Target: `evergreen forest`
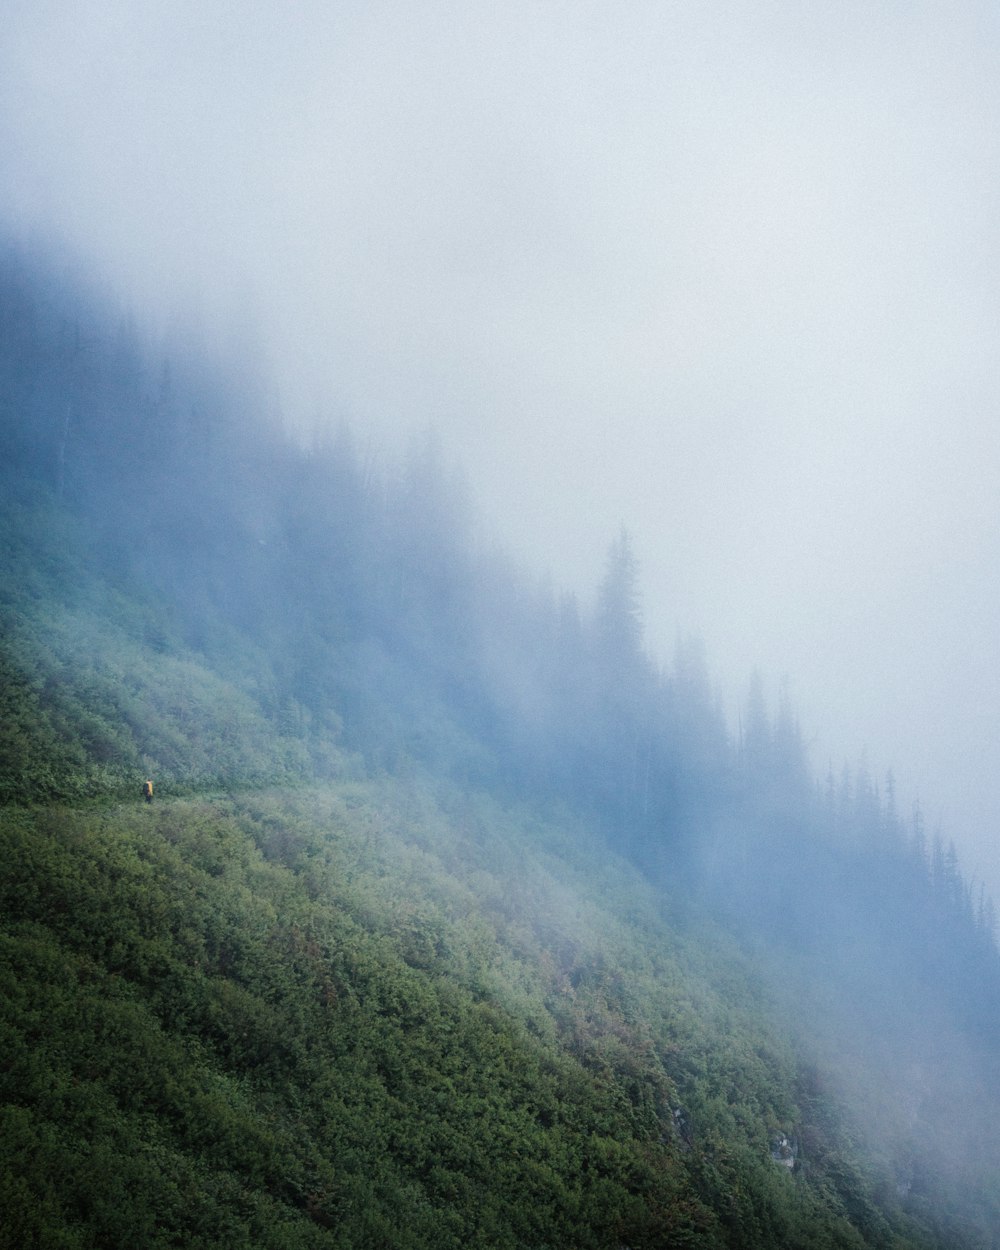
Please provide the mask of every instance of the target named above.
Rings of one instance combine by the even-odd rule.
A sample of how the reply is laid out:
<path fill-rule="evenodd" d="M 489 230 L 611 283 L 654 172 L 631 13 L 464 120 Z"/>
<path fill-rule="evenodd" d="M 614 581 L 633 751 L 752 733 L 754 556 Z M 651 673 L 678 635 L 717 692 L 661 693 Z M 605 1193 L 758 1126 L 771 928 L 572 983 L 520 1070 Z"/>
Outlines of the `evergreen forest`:
<path fill-rule="evenodd" d="M 642 629 L 641 576 L 629 533 L 610 534 L 601 583 L 577 592 L 536 577 L 483 532 L 461 477 L 432 432 L 417 432 L 403 455 L 378 454 L 346 420 L 305 445 L 283 429 L 265 379 L 191 336 L 159 341 L 71 271 L 21 244 L 3 244 L 0 263 L 0 1247 L 72 1250 L 109 1247 L 571 1250 L 983 1250 L 1000 1246 L 1000 970 L 993 900 L 964 874 L 954 847 L 863 763 L 818 776 L 792 705 L 750 674 L 738 726 L 728 723 L 699 640 L 683 638 L 670 658 L 649 654 Z"/>

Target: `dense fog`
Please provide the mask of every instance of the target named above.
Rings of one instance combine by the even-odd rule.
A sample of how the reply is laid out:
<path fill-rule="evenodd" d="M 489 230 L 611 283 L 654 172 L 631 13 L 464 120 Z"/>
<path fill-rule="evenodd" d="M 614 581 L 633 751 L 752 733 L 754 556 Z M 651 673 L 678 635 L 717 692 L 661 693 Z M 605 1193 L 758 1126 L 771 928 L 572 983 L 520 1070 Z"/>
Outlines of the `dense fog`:
<path fill-rule="evenodd" d="M 404 445 L 411 431 L 433 423 L 464 470 L 488 523 L 526 559 L 582 593 L 599 583 L 609 539 L 625 524 L 641 561 L 646 635 L 657 657 L 671 656 L 678 636 L 701 634 L 732 717 L 756 666 L 773 702 L 787 677 L 821 771 L 866 751 L 876 774 L 892 766 L 905 809 L 919 793 L 928 823 L 961 841 L 971 873 L 1000 889 L 993 829 L 1000 822 L 995 487 L 1000 451 L 995 360 L 997 15 L 984 6 L 816 5 L 531 6 L 358 4 L 236 7 L 221 3 L 15 3 L 6 6 L 0 65 L 1 207 L 16 229 L 67 242 L 140 317 L 175 337 L 194 322 L 271 385 L 269 405 L 299 431 L 332 430 L 348 418 L 361 448 Z"/>
<path fill-rule="evenodd" d="M 274 425 L 272 403 L 255 372 L 230 374 L 193 332 L 169 350 L 141 333 L 120 309 L 69 281 L 50 255 L 5 245 L 0 266 L 0 495 L 5 543 L 2 674 L 6 715 L 0 799 L 16 824 L 25 807 L 101 799 L 132 819 L 138 770 L 156 775 L 158 795 L 243 791 L 261 786 L 385 779 L 454 796 L 461 810 L 486 801 L 543 829 L 556 816 L 571 830 L 562 872 L 635 870 L 628 916 L 644 897 L 717 976 L 733 1011 L 750 968 L 767 991 L 761 1007 L 803 1064 L 798 1095 L 806 1104 L 844 1101 L 889 1209 L 901 1203 L 937 1228 L 955 1220 L 980 1230 L 996 1227 L 995 1198 L 985 1171 L 996 1152 L 997 1116 L 984 1091 L 994 1088 L 1000 985 L 995 906 L 946 839 L 900 805 L 894 780 L 858 766 L 815 772 L 789 691 L 773 701 L 757 675 L 730 719 L 714 687 L 703 642 L 686 636 L 664 665 L 649 648 L 643 621 L 642 567 L 627 528 L 608 536 L 596 582 L 578 597 L 485 539 L 465 484 L 432 431 L 415 436 L 401 456 L 373 455 L 347 423 L 305 448 Z M 572 977 L 555 1001 L 595 974 L 625 985 L 620 968 L 591 967 L 565 934 L 581 904 L 565 881 L 535 895 L 517 869 L 499 880 L 533 928 L 556 944 L 544 953 Z M 865 1180 L 844 1167 L 810 1112 L 793 1144 L 811 1163 L 827 1159 L 865 1210 Z M 459 845 L 504 843 L 504 832 L 463 819 Z M 720 1115 L 745 1102 L 751 1073 L 741 1065 Z M 722 941 L 746 964 L 733 981 L 714 964 Z M 269 843 L 288 849 L 296 837 L 277 820 L 267 823 Z M 33 859 L 19 852 L 11 868 L 31 881 Z M 406 879 L 406 905 L 422 906 L 419 888 Z M 728 1036 L 691 1007 L 698 1028 Z M 680 1069 L 691 1062 L 690 1045 L 679 1046 Z M 794 1153 L 767 1160 L 798 1167 Z M 11 897 L 35 899 L 34 884 Z"/>

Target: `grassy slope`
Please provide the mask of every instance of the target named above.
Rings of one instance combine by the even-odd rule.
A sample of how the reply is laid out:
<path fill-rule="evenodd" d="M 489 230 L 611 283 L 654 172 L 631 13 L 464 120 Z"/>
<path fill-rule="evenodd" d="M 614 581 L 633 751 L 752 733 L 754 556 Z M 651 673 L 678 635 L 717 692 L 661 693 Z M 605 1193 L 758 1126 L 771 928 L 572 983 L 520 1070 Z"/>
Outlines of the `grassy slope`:
<path fill-rule="evenodd" d="M 417 773 L 368 781 L 331 740 L 267 709 L 266 668 L 251 654 L 229 658 L 252 676 L 241 690 L 173 640 L 168 612 L 135 587 L 94 576 L 83 535 L 42 504 L 7 519 L 4 559 L 0 899 L 2 1010 L 0 1244 L 12 1246 L 642 1246 L 837 1247 L 978 1244 L 973 1238 L 924 1237 L 900 1209 L 891 1165 L 865 1164 L 822 1077 L 801 1061 L 749 964 L 708 926 L 693 936 L 630 867 L 568 817 L 512 808 Z M 772 1140 L 784 1132 L 803 1145 L 795 1175 L 771 1160 Z M 132 800 L 148 771 L 167 799 L 147 808 Z M 317 770 L 334 779 L 319 789 L 304 784 Z"/>
<path fill-rule="evenodd" d="M 733 954 L 676 936 L 641 883 L 578 830 L 414 782 L 363 784 L 90 810 L 9 811 L 3 819 L 4 1125 L 5 1244 L 520 1246 L 854 1246 L 891 1244 L 890 1228 L 869 1197 L 875 1184 L 839 1145 L 812 1159 L 813 1176 L 795 1178 L 769 1158 L 772 1137 L 801 1125 L 796 1058 L 771 1028 L 748 971 Z M 831 1141 L 838 1131 L 829 1106 L 809 1109 Z"/>

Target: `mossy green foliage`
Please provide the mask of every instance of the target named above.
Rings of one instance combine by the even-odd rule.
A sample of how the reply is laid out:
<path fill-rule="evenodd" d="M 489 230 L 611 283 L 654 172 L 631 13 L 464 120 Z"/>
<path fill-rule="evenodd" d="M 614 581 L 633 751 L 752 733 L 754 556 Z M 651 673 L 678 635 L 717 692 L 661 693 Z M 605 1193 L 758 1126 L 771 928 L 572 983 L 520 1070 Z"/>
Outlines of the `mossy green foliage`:
<path fill-rule="evenodd" d="M 873 1183 L 822 1109 L 833 1145 L 816 1152 L 809 1176 L 775 1166 L 770 1138 L 798 1124 L 796 1056 L 777 1038 L 749 969 L 722 942 L 684 941 L 663 921 L 653 894 L 577 827 L 550 824 L 413 782 L 96 809 L 9 810 L 0 822 L 2 1018 L 2 1245 L 546 1247 L 551 1246 L 855 1247 L 891 1244 L 906 1222 L 873 1202 Z"/>

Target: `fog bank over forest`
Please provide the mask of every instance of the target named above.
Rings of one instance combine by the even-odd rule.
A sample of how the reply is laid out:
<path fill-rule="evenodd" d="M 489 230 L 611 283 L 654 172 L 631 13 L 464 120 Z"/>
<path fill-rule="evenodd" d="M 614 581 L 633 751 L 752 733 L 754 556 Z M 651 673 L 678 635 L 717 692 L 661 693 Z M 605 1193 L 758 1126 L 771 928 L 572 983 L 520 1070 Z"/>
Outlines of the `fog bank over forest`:
<path fill-rule="evenodd" d="M 597 585 L 610 538 L 625 523 L 641 563 L 647 641 L 666 659 L 679 632 L 703 634 L 716 677 L 734 704 L 757 666 L 773 694 L 786 674 L 821 772 L 866 748 L 874 771 L 894 768 L 901 798 L 919 792 L 928 821 L 959 841 L 968 871 L 1000 895 L 995 829 L 1000 823 L 1000 661 L 997 654 L 1000 433 L 995 343 L 998 14 L 979 6 L 781 6 L 552 6 L 301 4 L 294 21 L 272 0 L 244 12 L 228 4 L 80 3 L 69 13 L 45 1 L 8 5 L 0 64 L 0 208 L 16 229 L 59 237 L 138 312 L 169 330 L 193 320 L 253 362 L 283 419 L 304 430 L 349 419 L 361 442 L 398 447 L 410 429 L 433 425 L 462 467 L 487 524 L 564 587 Z"/>

